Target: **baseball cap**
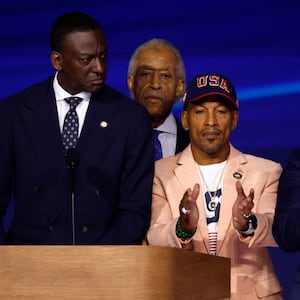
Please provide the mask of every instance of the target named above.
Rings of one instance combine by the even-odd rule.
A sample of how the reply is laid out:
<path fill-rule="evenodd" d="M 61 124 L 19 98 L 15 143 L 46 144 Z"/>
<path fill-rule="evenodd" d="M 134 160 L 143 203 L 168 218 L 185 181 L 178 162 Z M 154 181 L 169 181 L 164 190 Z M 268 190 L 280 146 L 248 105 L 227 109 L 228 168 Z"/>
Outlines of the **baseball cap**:
<path fill-rule="evenodd" d="M 192 79 L 187 87 L 183 96 L 184 108 L 186 107 L 187 103 L 191 103 L 200 102 L 204 97 L 212 95 L 217 95 L 221 96 L 224 101 L 225 101 L 235 109 L 238 109 L 238 101 L 235 89 L 232 83 L 229 79 L 224 76 L 220 74 L 206 74 L 202 75 L 198 75 Z"/>

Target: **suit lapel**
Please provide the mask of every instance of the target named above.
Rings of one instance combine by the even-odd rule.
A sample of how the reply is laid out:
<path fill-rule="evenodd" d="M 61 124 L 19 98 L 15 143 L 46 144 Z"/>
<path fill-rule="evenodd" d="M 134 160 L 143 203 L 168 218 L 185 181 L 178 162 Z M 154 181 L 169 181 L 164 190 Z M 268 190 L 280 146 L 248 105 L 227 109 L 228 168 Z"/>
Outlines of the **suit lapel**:
<path fill-rule="evenodd" d="M 199 173 L 198 172 L 197 167 L 192 154 L 190 144 L 182 153 L 178 161 L 179 166 L 174 169 L 175 174 L 185 190 L 189 188 L 193 189 L 195 183 L 200 183 Z M 199 225 L 197 229 L 196 235 L 198 235 L 197 239 L 203 240 L 205 247 L 208 253 L 209 246 L 208 239 L 208 232 L 206 218 L 206 214 L 204 204 L 203 192 L 200 184 L 200 191 L 199 195 L 197 199 L 197 204 L 199 211 Z"/>
<path fill-rule="evenodd" d="M 247 176 L 248 168 L 245 160 L 241 153 L 232 147 L 231 148 L 231 153 L 228 159 L 224 180 L 223 187 L 223 196 L 222 196 L 220 213 L 218 227 L 218 232 L 217 255 L 221 250 L 222 246 L 223 246 L 226 234 L 231 228 L 232 224 L 232 208 L 235 201 L 237 197 L 236 187 L 235 186 L 237 180 L 240 180 L 242 184 Z"/>
<path fill-rule="evenodd" d="M 95 159 L 100 159 L 107 156 L 104 154 L 108 151 L 112 141 L 114 140 L 118 130 L 117 126 L 122 126 L 122 122 L 117 120 L 118 105 L 113 105 L 107 101 L 103 101 L 102 96 L 98 97 L 94 97 L 91 98 L 89 106 L 86 115 L 81 134 L 79 138 L 77 146 L 79 150 L 84 156 L 85 161 L 85 165 L 90 164 L 95 165 Z"/>
<path fill-rule="evenodd" d="M 41 169 L 46 166 L 50 166 L 53 167 L 54 165 L 61 166 L 62 162 L 64 159 L 63 149 L 61 139 L 56 104 L 54 94 L 52 88 L 48 88 L 43 94 L 39 94 L 39 98 L 34 98 L 34 96 L 20 107 L 20 111 L 21 117 L 24 122 L 24 127 L 32 148 L 32 152 L 38 161 Z"/>

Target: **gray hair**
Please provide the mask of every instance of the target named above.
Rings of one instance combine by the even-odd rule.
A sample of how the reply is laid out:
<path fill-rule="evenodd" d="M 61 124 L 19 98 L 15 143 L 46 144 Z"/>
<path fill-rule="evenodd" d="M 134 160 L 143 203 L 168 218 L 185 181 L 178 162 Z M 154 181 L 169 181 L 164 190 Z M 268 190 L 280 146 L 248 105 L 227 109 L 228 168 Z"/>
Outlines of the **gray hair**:
<path fill-rule="evenodd" d="M 179 78 L 185 80 L 186 75 L 185 74 L 185 69 L 183 61 L 181 55 L 179 51 L 173 44 L 168 41 L 164 39 L 154 38 L 144 43 L 137 48 L 132 55 L 130 61 L 129 60 L 128 73 L 127 72 L 129 78 L 129 76 L 134 76 L 137 71 L 137 67 L 136 64 L 137 58 L 140 54 L 142 52 L 148 49 L 153 48 L 166 48 L 172 51 L 177 61 L 176 67 L 177 71 L 177 74 Z"/>

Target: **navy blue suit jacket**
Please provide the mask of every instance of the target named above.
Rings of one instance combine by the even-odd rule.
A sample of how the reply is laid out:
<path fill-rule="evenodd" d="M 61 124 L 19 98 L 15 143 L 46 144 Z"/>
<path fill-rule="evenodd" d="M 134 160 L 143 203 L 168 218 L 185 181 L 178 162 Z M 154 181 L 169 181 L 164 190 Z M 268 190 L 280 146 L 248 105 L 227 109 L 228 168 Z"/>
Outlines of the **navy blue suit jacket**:
<path fill-rule="evenodd" d="M 0 243 L 21 244 L 112 244 L 136 244 L 141 242 L 150 224 L 153 171 L 154 167 L 152 131 L 150 119 L 145 108 L 107 85 L 98 93 L 92 95 L 77 147 L 80 154 L 80 165 L 73 171 L 66 166 L 53 88 L 53 77 L 42 82 L 0 102 L 0 218 L 3 224 L 3 218 L 12 194 L 14 201 L 14 214 L 7 234 L 1 226 Z M 74 195 L 74 210 L 72 206 L 72 195 Z M 106 127 L 101 125 L 103 120 L 107 123 Z M 73 238 L 73 227 L 74 223 L 75 242 Z"/>
<path fill-rule="evenodd" d="M 285 251 L 292 252 L 300 250 L 300 148 L 294 150 L 290 153 L 287 165 L 284 169 L 279 182 L 277 203 L 275 213 L 273 227 L 273 235 L 280 248 L 281 248 Z M 296 269 L 295 280 L 295 284 L 292 291 L 290 299 L 300 299 L 300 266 Z"/>
<path fill-rule="evenodd" d="M 177 134 L 176 145 L 175 154 L 176 154 L 183 151 L 189 144 L 190 140 L 189 137 L 189 132 L 183 129 L 181 122 L 176 118 L 175 117 L 177 128 Z"/>

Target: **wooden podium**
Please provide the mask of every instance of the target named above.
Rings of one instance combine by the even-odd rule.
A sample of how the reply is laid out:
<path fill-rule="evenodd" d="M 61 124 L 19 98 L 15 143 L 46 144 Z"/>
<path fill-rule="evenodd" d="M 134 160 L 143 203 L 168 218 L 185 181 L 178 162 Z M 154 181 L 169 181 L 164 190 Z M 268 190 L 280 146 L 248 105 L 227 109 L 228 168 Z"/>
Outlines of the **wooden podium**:
<path fill-rule="evenodd" d="M 169 300 L 178 299 L 182 300 L 230 299 L 230 259 L 197 253 L 191 251 L 164 247 L 140 246 L 0 246 L 0 299 L 7 300 L 23 299 L 30 300 L 94 300 L 98 299 L 111 300 Z"/>

